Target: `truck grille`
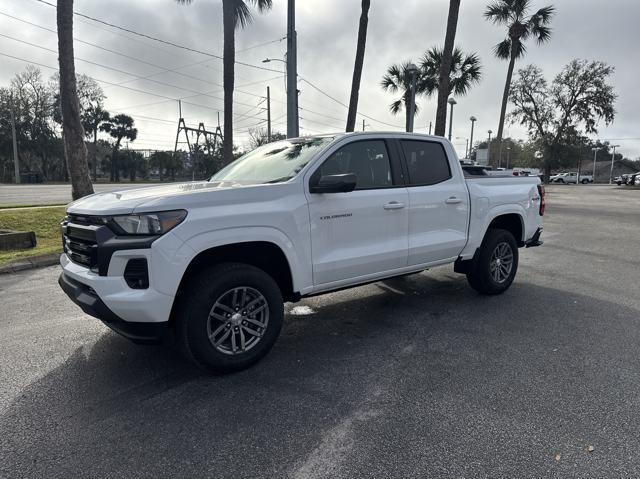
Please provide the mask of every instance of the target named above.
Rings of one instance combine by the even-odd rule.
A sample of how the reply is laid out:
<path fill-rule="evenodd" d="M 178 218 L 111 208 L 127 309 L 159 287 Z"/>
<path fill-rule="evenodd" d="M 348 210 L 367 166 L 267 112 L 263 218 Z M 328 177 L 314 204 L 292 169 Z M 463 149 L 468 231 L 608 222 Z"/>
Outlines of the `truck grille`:
<path fill-rule="evenodd" d="M 97 248 L 96 231 L 97 227 L 85 221 L 74 223 L 74 218 L 70 215 L 62 224 L 62 230 L 63 248 L 69 259 L 75 263 L 85 266 L 92 269 L 96 269 L 98 264 L 97 257 Z"/>

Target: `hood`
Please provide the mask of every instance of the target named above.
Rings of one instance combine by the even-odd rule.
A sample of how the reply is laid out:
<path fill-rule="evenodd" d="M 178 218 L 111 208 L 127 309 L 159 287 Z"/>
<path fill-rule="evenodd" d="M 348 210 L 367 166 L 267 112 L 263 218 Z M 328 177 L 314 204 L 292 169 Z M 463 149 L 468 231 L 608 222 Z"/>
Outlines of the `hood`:
<path fill-rule="evenodd" d="M 149 202 L 159 205 L 163 204 L 161 200 L 201 192 L 239 188 L 244 186 L 236 183 L 205 182 L 174 183 L 170 184 L 94 194 L 75 201 L 68 206 L 67 211 L 71 213 L 89 215 L 109 215 L 130 214 L 136 209 Z"/>

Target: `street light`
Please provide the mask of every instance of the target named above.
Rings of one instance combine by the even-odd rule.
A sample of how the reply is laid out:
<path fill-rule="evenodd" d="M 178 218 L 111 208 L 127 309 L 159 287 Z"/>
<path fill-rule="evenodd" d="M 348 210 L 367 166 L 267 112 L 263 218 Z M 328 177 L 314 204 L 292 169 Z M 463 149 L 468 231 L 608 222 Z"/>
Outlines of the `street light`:
<path fill-rule="evenodd" d="M 474 116 L 472 116 L 470 117 L 471 125 L 471 132 L 469 144 L 470 146 L 469 153 L 469 157 L 473 146 L 474 126 L 474 125 L 477 120 L 478 119 Z"/>
<path fill-rule="evenodd" d="M 598 151 L 602 149 L 602 147 L 596 147 L 591 149 L 594 151 L 594 157 L 593 176 L 593 180 L 595 184 L 596 174 L 596 167 L 597 155 Z"/>
<path fill-rule="evenodd" d="M 453 113 L 454 105 L 458 104 L 454 98 L 449 98 L 448 102 L 450 106 L 450 116 L 449 131 L 448 138 L 450 142 L 452 138 L 452 131 Z"/>
<path fill-rule="evenodd" d="M 616 148 L 618 148 L 621 146 L 619 145 L 612 145 L 613 151 L 611 165 L 610 177 L 609 184 L 612 184 L 613 172 L 615 156 L 616 152 Z"/>
<path fill-rule="evenodd" d="M 416 85 L 417 78 L 417 74 L 419 70 L 415 64 L 412 63 L 407 66 L 407 71 L 410 76 L 410 105 L 408 106 L 409 114 L 409 119 L 407 127 L 407 132 L 413 132 L 414 127 L 415 107 Z"/>
<path fill-rule="evenodd" d="M 490 165 L 491 141 L 491 136 L 493 132 L 492 130 L 488 130 L 488 140 L 487 159 L 487 164 Z"/>

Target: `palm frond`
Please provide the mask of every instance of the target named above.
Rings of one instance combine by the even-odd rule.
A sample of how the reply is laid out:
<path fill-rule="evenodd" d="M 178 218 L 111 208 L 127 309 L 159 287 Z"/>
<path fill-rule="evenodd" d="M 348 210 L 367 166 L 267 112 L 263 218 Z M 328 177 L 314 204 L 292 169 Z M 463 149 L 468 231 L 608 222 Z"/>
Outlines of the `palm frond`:
<path fill-rule="evenodd" d="M 253 17 L 250 9 L 246 3 L 242 0 L 238 0 L 234 2 L 234 8 L 233 12 L 234 16 L 234 25 L 237 27 L 244 28 L 253 21 Z"/>
<path fill-rule="evenodd" d="M 548 42 L 551 38 L 552 30 L 550 27 L 539 25 L 541 26 L 536 26 L 532 28 L 532 33 L 535 37 L 538 43 L 541 44 Z"/>
<path fill-rule="evenodd" d="M 399 114 L 402 109 L 403 101 L 402 99 L 398 99 L 391 103 L 389 107 L 390 112 L 394 115 L 395 115 Z"/>
<path fill-rule="evenodd" d="M 511 55 L 512 42 L 510 38 L 507 38 L 495 46 L 493 50 L 496 57 L 503 60 L 507 60 L 510 59 Z"/>
<path fill-rule="evenodd" d="M 556 12 L 556 8 L 553 6 L 548 6 L 538 10 L 533 16 L 532 14 L 531 20 L 540 25 L 546 25 L 550 23 L 552 18 Z"/>
<path fill-rule="evenodd" d="M 264 13 L 272 8 L 273 4 L 272 0 L 247 0 L 256 8 L 257 8 L 260 13 Z"/>
<path fill-rule="evenodd" d="M 508 22 L 511 16 L 511 0 L 497 0 L 492 3 L 488 5 L 484 13 L 485 19 L 491 21 L 495 24 L 504 24 Z"/>

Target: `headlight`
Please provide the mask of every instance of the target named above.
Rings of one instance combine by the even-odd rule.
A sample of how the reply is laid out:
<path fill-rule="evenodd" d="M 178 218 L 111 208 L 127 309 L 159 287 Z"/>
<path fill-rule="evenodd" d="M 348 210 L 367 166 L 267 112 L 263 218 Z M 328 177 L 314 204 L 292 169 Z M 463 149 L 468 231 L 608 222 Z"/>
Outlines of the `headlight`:
<path fill-rule="evenodd" d="M 120 234 L 133 235 L 161 235 L 166 233 L 178 225 L 185 219 L 187 212 L 183 210 L 168 211 L 149 213 L 118 216 L 113 216 L 111 220 Z"/>

